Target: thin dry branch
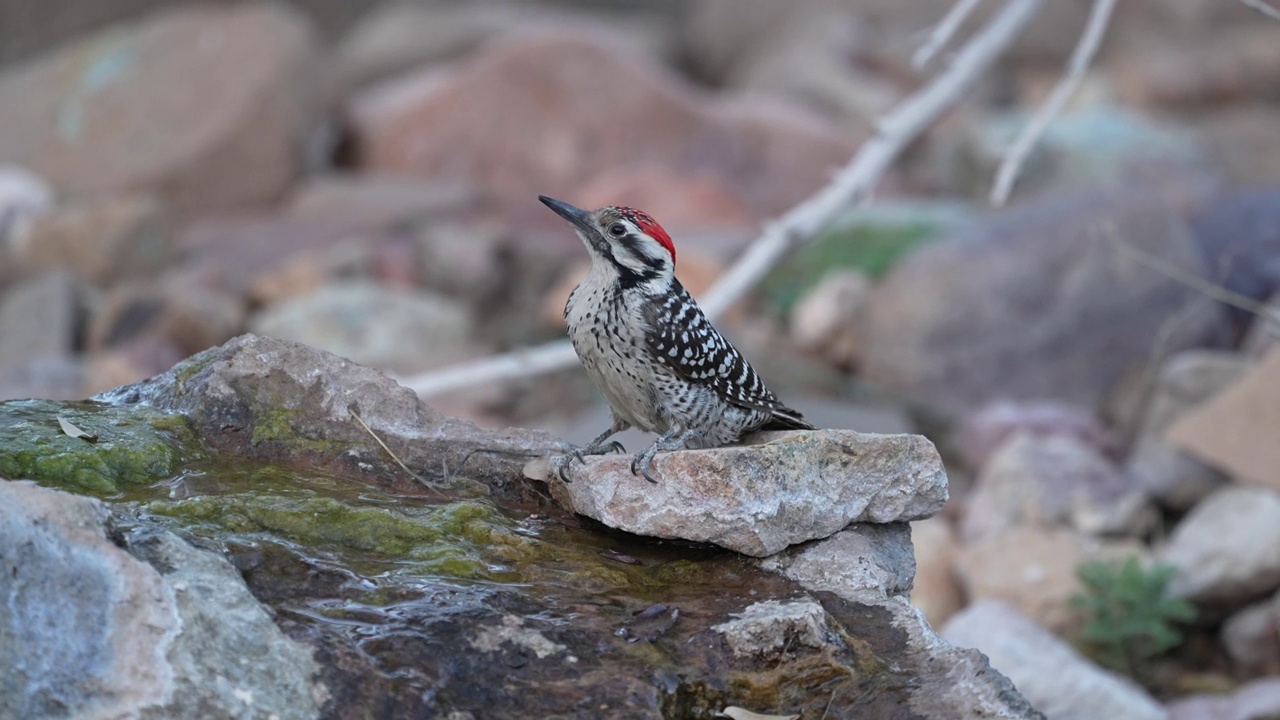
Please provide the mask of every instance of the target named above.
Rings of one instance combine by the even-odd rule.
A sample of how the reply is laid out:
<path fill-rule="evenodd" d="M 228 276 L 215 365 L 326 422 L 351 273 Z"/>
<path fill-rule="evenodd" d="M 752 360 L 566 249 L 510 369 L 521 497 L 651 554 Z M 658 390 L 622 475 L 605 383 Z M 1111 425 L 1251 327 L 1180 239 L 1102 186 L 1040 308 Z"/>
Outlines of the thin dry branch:
<path fill-rule="evenodd" d="M 1050 124 L 1061 112 L 1077 89 L 1100 45 L 1115 4 L 1115 0 L 1094 0 L 1084 31 L 1074 49 L 1066 70 L 1048 98 L 1006 152 L 997 173 L 991 196 L 991 203 L 997 207 L 1003 206 L 1007 201 L 1015 181 L 1026 159 Z"/>
<path fill-rule="evenodd" d="M 1243 4 L 1276 20 L 1280 20 L 1280 11 L 1268 4 L 1262 0 L 1240 0 Z"/>
<path fill-rule="evenodd" d="M 952 106 L 963 99 L 1040 10 L 1044 0 L 1007 0 L 1003 8 L 957 52 L 949 66 L 888 113 L 878 125 L 876 134 L 864 143 L 849 163 L 826 186 L 765 228 L 762 234 L 708 292 L 700 304 L 710 317 L 718 316 L 760 280 L 790 250 L 815 237 L 846 209 L 865 200 L 898 155 Z M 424 397 L 472 386 L 529 377 L 566 368 L 576 363 L 576 356 L 569 341 L 560 341 L 413 376 L 400 382 Z"/>
<path fill-rule="evenodd" d="M 912 56 L 912 65 L 917 71 L 921 71 L 940 53 L 966 20 L 983 0 L 958 0 L 934 28 L 926 40 Z"/>

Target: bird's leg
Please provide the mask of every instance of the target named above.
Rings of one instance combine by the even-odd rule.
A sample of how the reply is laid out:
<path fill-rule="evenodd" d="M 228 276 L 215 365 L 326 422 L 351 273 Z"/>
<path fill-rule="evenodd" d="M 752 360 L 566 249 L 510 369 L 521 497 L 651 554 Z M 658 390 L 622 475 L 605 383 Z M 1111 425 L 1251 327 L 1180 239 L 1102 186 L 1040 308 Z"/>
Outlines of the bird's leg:
<path fill-rule="evenodd" d="M 640 474 L 651 483 L 659 482 L 650 474 L 649 465 L 653 458 L 658 452 L 676 450 L 685 448 L 688 440 L 697 439 L 701 448 L 705 438 L 696 430 L 689 429 L 685 430 L 673 429 L 659 437 L 647 448 L 634 456 L 631 466 L 632 475 Z"/>
<path fill-rule="evenodd" d="M 568 457 L 559 467 L 558 473 L 563 482 L 571 482 L 568 477 L 568 469 L 574 459 L 585 465 L 584 456 L 606 454 L 610 452 L 625 452 L 623 445 L 617 441 L 605 443 L 608 438 L 615 434 L 630 429 L 630 423 L 615 416 L 610 426 L 584 447 L 573 449 Z"/>

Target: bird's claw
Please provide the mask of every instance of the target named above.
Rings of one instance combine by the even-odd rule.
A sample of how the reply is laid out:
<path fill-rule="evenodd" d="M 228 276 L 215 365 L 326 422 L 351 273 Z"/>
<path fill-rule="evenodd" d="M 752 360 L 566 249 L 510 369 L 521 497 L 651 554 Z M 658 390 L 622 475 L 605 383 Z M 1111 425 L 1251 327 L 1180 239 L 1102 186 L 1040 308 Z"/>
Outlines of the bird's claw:
<path fill-rule="evenodd" d="M 612 453 L 626 453 L 625 447 L 618 441 L 612 441 L 606 444 L 595 444 L 582 448 L 573 448 L 560 464 L 557 473 L 563 482 L 571 483 L 568 475 L 574 460 L 585 466 L 585 456 L 594 455 L 602 455 Z"/>
<path fill-rule="evenodd" d="M 653 454 L 647 451 L 634 455 L 631 464 L 631 471 L 633 475 L 641 475 L 648 481 L 654 484 L 658 484 L 658 480 L 654 478 L 650 472 L 649 467 Z"/>

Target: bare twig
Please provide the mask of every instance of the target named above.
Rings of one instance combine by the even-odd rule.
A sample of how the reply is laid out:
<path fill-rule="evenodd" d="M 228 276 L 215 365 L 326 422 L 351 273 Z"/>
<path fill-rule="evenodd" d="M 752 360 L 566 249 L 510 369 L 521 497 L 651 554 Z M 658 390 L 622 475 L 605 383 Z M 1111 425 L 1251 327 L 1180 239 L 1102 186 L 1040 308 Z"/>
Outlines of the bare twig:
<path fill-rule="evenodd" d="M 1231 291 L 1169 261 L 1142 251 L 1111 233 L 1109 238 L 1116 249 L 1131 259 L 1183 285 L 1204 296 L 1227 305 L 1271 321 L 1280 325 L 1280 310 L 1241 294 Z"/>
<path fill-rule="evenodd" d="M 1261 13 L 1276 20 L 1280 20 L 1280 11 L 1268 4 L 1262 0 L 1239 0 L 1244 4 L 1249 7 L 1256 10 Z"/>
<path fill-rule="evenodd" d="M 991 196 L 991 203 L 999 208 L 1006 203 L 1018 174 L 1027 157 L 1054 118 L 1060 113 L 1077 89 L 1100 45 L 1115 4 L 1115 0 L 1094 0 L 1086 26 L 1073 52 L 1064 75 L 1055 86 L 1050 96 L 1008 149 L 998 170 Z"/>
<path fill-rule="evenodd" d="M 393 460 L 397 465 L 411 477 L 427 488 L 438 491 L 432 484 L 408 468 L 401 460 L 385 443 L 363 420 L 353 407 L 347 409 L 361 427 L 372 437 Z"/>
<path fill-rule="evenodd" d="M 946 45 L 964 22 L 983 0 L 958 0 L 934 28 L 926 40 L 912 56 L 912 65 L 918 71 L 923 70 L 930 62 Z"/>
<path fill-rule="evenodd" d="M 845 209 L 866 199 L 880 178 L 905 147 L 964 96 L 1028 24 L 1042 5 L 1042 0 L 1010 0 L 1000 12 L 957 53 L 952 64 L 936 77 L 889 112 L 879 125 L 878 132 L 863 144 L 850 163 L 836 175 L 828 185 L 767 227 L 762 235 L 708 292 L 701 304 L 707 313 L 717 316 L 755 284 L 788 252 L 799 244 L 812 239 Z"/>
<path fill-rule="evenodd" d="M 864 143 L 848 164 L 825 187 L 764 228 L 762 234 L 708 292 L 700 304 L 709 316 L 718 316 L 745 293 L 794 247 L 814 238 L 844 210 L 866 199 L 897 156 L 941 115 L 964 97 L 1038 12 L 1045 0 L 1007 0 L 1003 8 L 957 52 L 950 66 L 893 109 L 879 122 L 877 133 Z M 568 341 L 559 341 L 400 380 L 404 385 L 425 397 L 471 386 L 533 376 L 571 366 L 577 358 Z"/>

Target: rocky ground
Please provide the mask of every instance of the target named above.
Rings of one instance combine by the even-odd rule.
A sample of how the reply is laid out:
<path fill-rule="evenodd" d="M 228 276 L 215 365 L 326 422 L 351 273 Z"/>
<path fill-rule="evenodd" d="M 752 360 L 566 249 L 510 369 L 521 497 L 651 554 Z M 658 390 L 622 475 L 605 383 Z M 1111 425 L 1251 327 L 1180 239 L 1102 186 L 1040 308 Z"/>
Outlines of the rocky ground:
<path fill-rule="evenodd" d="M 956 717 L 956 706 L 1008 717 L 1268 718 L 1280 712 L 1280 415 L 1280 26 L 1237 2 L 1122 3 L 1080 94 L 1030 158 L 1007 211 L 984 204 L 1001 151 L 1060 74 L 1089 3 L 1052 2 L 972 98 L 922 137 L 882 182 L 876 198 L 791 258 L 719 324 L 781 395 L 827 431 L 657 460 L 668 484 L 633 484 L 621 458 L 594 459 L 571 485 L 547 481 L 546 457 L 598 433 L 605 410 L 581 373 L 568 372 L 418 401 L 370 367 L 401 377 L 564 335 L 559 310 L 586 263 L 580 246 L 535 195 L 645 207 L 677 238 L 680 279 L 702 292 L 768 220 L 817 189 L 874 129 L 874 118 L 920 83 L 909 57 L 950 2 L 706 0 L 690 3 L 263 3 L 180 6 L 122 0 L 0 26 L 0 400 L 0 477 L 0 493 L 1 558 L 16 571 L 0 636 L 18 647 L 0 713 L 236 717 L 254 708 L 284 716 L 517 712 L 537 695 L 546 714 L 592 717 L 626 705 L 669 718 L 736 705 L 763 712 L 865 716 L 904 704 L 921 717 Z M 1188 601 L 1196 619 L 1171 622 L 1176 642 L 1156 653 L 1140 632 L 1119 662 L 1091 637 L 1080 568 L 1132 559 L 1170 572 L 1163 596 Z M 62 636 L 37 635 L 46 599 L 84 595 Z M 429 486 L 412 479 L 368 436 L 363 421 Z M 59 417 L 99 439 L 93 444 L 58 426 Z M 231 666 L 246 646 L 257 664 Z"/>

